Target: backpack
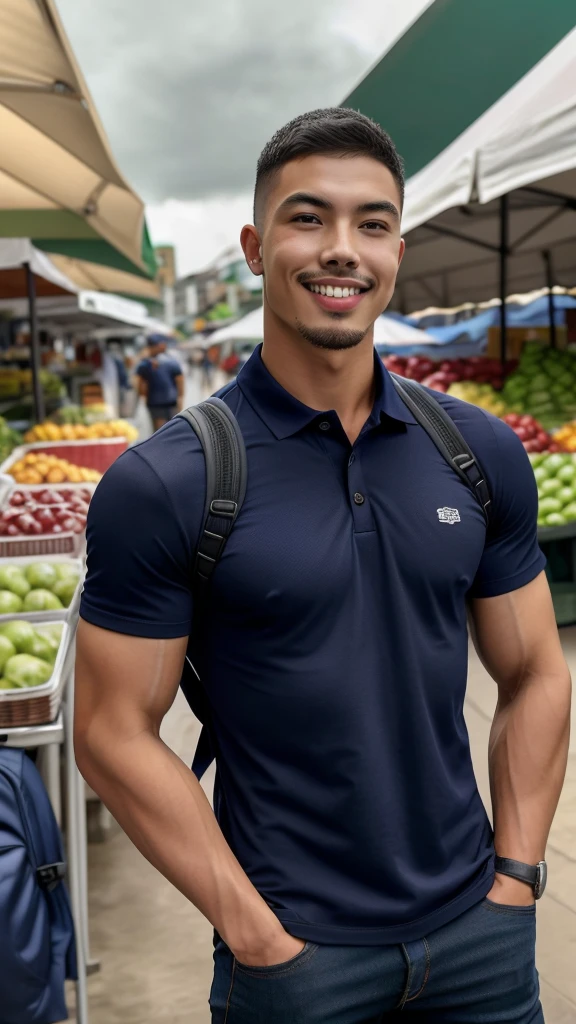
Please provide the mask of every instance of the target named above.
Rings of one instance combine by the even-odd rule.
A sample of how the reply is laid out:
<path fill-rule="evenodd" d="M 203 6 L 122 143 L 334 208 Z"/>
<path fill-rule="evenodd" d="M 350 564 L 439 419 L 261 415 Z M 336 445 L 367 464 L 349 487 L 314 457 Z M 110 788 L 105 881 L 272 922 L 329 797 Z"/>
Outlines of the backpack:
<path fill-rule="evenodd" d="M 49 1024 L 67 1019 L 64 985 L 65 978 L 77 980 L 77 970 L 74 928 L 68 894 L 64 884 L 65 866 L 61 836 L 41 777 L 30 757 L 22 749 L 0 748 L 0 1019 L 3 1024 Z"/>
<path fill-rule="evenodd" d="M 193 635 L 198 637 L 201 633 L 202 609 L 206 608 L 210 580 L 223 552 L 245 497 L 247 481 L 247 466 L 245 448 L 240 428 L 233 414 L 225 403 L 215 396 L 178 414 L 194 429 L 202 444 L 206 466 L 206 491 L 203 526 L 197 546 L 192 585 L 196 613 Z M 452 419 L 428 390 L 416 382 L 390 374 L 396 391 L 451 467 L 472 491 L 481 507 L 487 526 L 489 525 L 491 500 L 489 490 L 480 465 Z M 182 690 L 192 710 L 203 726 L 191 768 L 199 780 L 215 758 L 216 748 L 210 725 L 209 704 L 199 676 L 187 656 L 181 683 Z"/>

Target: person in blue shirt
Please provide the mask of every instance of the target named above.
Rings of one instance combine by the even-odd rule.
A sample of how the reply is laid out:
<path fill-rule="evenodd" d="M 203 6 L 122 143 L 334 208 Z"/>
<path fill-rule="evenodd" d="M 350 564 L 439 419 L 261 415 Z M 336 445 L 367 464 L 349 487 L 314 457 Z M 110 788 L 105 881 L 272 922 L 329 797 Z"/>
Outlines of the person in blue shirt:
<path fill-rule="evenodd" d="M 253 222 L 240 235 L 248 266 L 263 280 L 264 340 L 220 396 L 239 421 L 247 451 L 247 495 L 202 608 L 194 606 L 191 584 L 205 501 L 205 465 L 199 440 L 182 417 L 117 459 L 95 491 L 88 522 L 88 572 L 82 600 L 76 673 L 76 752 L 80 769 L 141 851 L 213 923 L 215 971 L 209 1000 L 213 1024 L 371 1024 L 391 1020 L 479 1024 L 543 1022 L 535 960 L 535 896 L 541 893 L 546 842 L 568 759 L 570 685 L 536 534 L 537 492 L 530 463 L 518 438 L 502 420 L 448 395 L 436 396 L 471 446 L 486 476 L 493 504 L 489 527 L 471 490 L 449 466 L 400 398 L 373 347 L 373 324 L 390 301 L 404 248 L 400 227 L 404 188 L 402 164 L 390 139 L 377 124 L 355 111 L 339 108 L 303 114 L 278 131 L 259 157 Z M 194 663 L 204 688 L 217 761 L 214 813 L 194 774 L 159 738 L 161 721 L 175 699 L 186 655 Z M 476 787 L 463 711 L 468 660 L 468 620 L 478 649 L 499 690 L 489 749 L 493 817 L 491 825 Z"/>
<path fill-rule="evenodd" d="M 184 389 L 184 379 L 182 367 L 178 361 L 166 353 L 166 341 L 161 335 L 151 335 L 148 339 L 149 356 L 141 361 L 136 369 L 136 374 L 139 378 L 139 394 L 145 398 L 155 432 L 182 409 Z"/>

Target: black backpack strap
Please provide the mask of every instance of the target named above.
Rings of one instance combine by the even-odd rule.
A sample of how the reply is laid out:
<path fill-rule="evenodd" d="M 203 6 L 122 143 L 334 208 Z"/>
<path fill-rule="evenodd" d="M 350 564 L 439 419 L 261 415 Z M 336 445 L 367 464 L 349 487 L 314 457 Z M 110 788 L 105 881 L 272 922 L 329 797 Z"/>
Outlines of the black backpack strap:
<path fill-rule="evenodd" d="M 454 422 L 435 398 L 423 387 L 415 381 L 400 377 L 394 373 L 390 373 L 395 389 L 418 422 L 426 431 L 443 457 L 472 491 L 482 509 L 487 525 L 490 521 L 491 497 L 484 474 L 476 458 Z"/>
<path fill-rule="evenodd" d="M 235 417 L 226 404 L 217 398 L 213 397 L 178 414 L 187 421 L 200 439 L 204 452 L 206 471 L 206 489 L 203 524 L 199 537 L 194 563 L 192 586 L 195 610 L 194 636 L 200 636 L 202 616 L 206 608 L 209 585 L 215 569 L 222 556 L 245 497 L 247 482 L 247 459 L 242 434 Z M 192 769 L 199 780 L 213 760 L 215 752 L 209 729 L 209 712 L 202 685 L 192 663 L 187 657 L 181 685 L 193 711 L 203 724 L 202 731 L 193 760 Z"/>

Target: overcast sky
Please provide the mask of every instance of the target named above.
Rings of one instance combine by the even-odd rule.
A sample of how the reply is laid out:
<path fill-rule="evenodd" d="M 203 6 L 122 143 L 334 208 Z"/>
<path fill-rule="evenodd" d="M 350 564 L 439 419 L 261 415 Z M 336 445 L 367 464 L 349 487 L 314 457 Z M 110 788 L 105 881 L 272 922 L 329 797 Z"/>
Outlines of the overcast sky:
<path fill-rule="evenodd" d="M 378 58 L 431 1 L 426 0 L 262 0 L 57 0 L 59 10 L 123 174 L 149 205 L 148 218 L 155 243 L 174 242 L 177 247 L 179 275 L 207 266 L 223 248 L 237 241 L 242 224 L 250 220 L 251 195 L 256 161 L 263 144 L 280 125 L 307 109 L 340 103 Z"/>

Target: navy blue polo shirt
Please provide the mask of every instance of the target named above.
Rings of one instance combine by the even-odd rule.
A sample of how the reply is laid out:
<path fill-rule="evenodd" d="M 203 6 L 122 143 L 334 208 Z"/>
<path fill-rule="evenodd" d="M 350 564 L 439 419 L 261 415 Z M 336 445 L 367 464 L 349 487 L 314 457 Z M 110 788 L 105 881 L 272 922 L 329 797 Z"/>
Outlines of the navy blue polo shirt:
<path fill-rule="evenodd" d="M 169 406 L 177 403 L 178 397 L 176 378 L 183 373 L 180 363 L 174 358 L 164 353 L 160 354 L 152 359 L 143 359 L 136 369 L 137 375 L 143 378 L 148 383 L 147 406 Z"/>
<path fill-rule="evenodd" d="M 335 944 L 385 944 L 418 939 L 464 912 L 490 890 L 493 879 L 492 832 L 475 783 L 463 710 L 467 673 L 467 597 L 489 598 L 520 588 L 539 574 L 545 564 L 536 539 L 537 492 L 532 470 L 521 444 L 509 427 L 480 409 L 442 394 L 437 396 L 465 436 L 485 470 L 493 497 L 493 523 L 488 537 L 480 507 L 400 400 L 380 360 L 375 357 L 376 396 L 372 414 L 352 447 L 334 410 L 315 411 L 292 397 L 268 373 L 257 349 L 233 383 L 219 393 L 240 422 L 248 451 L 247 497 L 215 576 L 201 652 L 190 652 L 200 669 L 210 706 L 219 755 L 217 814 L 221 829 L 247 875 L 289 932 L 302 939 Z M 83 618 L 99 627 L 142 637 L 171 638 L 188 635 L 194 613 L 190 584 L 195 549 L 204 507 L 205 473 L 200 443 L 186 421 L 178 418 L 117 460 L 96 489 L 88 521 L 88 573 L 81 608 Z"/>

